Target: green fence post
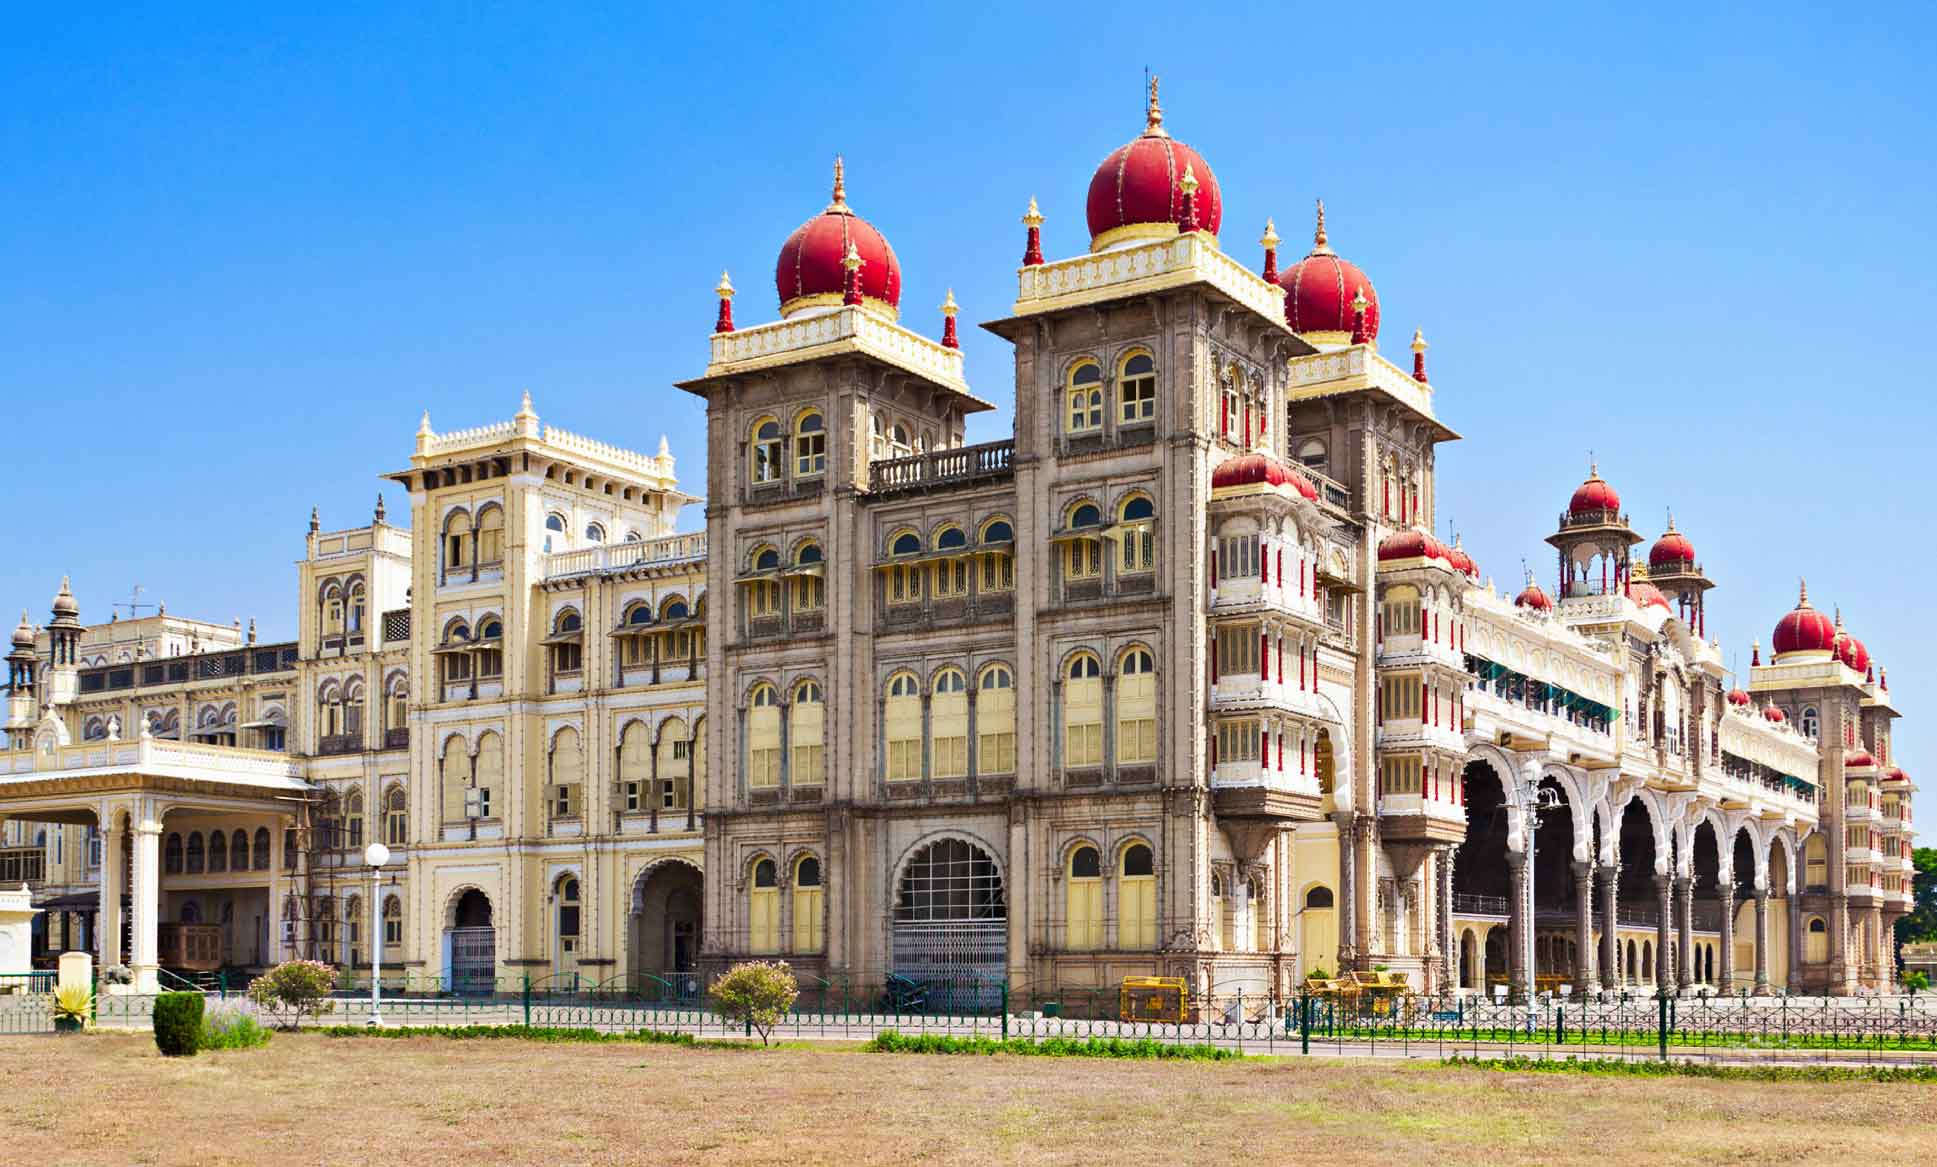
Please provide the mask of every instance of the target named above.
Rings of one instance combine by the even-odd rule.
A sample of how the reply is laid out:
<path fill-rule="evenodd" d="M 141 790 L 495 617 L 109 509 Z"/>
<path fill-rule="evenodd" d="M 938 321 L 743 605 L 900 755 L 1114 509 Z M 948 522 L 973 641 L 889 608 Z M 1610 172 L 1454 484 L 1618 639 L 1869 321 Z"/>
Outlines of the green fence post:
<path fill-rule="evenodd" d="M 523 1022 L 526 1029 L 531 1027 L 531 982 L 529 972 L 525 972 L 522 977 L 521 997 L 522 1001 Z"/>
<path fill-rule="evenodd" d="M 1009 1004 L 1010 986 L 1006 979 L 1001 984 L 1001 1026 L 1002 1040 L 1006 1043 L 1009 1037 Z"/>
<path fill-rule="evenodd" d="M 1310 1055 L 1311 999 L 1308 992 L 1301 992 L 1300 1001 L 1300 1022 L 1301 1054 Z"/>
<path fill-rule="evenodd" d="M 1666 1061 L 1668 1057 L 1668 1031 L 1669 1027 L 1668 1012 L 1668 999 L 1664 991 L 1658 994 L 1658 1047 L 1660 1060 Z"/>
<path fill-rule="evenodd" d="M 1566 1041 L 1565 1030 L 1564 1005 L 1557 1005 L 1555 1009 L 1555 1044 L 1564 1046 Z"/>

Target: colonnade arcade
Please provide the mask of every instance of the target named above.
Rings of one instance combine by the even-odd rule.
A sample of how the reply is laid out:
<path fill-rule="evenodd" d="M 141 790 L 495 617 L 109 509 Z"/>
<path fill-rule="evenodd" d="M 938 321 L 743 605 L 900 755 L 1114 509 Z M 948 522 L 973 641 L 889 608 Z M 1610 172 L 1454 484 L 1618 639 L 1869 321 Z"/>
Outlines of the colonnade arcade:
<path fill-rule="evenodd" d="M 1502 990 L 1521 1000 L 1530 992 L 1561 990 L 1580 995 L 1605 992 L 1734 993 L 1798 989 L 1804 930 L 1794 879 L 1798 824 L 1757 818 L 1751 810 L 1726 811 L 1690 792 L 1663 792 L 1613 770 L 1589 771 L 1491 747 L 1475 749 L 1464 771 L 1467 836 L 1454 853 L 1448 909 L 1442 917 L 1441 951 L 1448 954 L 1448 982 L 1460 991 L 1491 995 Z"/>

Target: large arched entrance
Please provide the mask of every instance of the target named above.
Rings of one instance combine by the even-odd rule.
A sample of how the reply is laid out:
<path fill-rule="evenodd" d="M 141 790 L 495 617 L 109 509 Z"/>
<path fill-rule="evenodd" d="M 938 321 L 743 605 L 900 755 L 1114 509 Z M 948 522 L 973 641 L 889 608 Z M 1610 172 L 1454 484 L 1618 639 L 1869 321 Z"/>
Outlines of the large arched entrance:
<path fill-rule="evenodd" d="M 1543 779 L 1537 791 L 1532 869 L 1535 931 L 1535 976 L 1537 985 L 1543 989 L 1562 982 L 1579 988 L 1585 985 L 1585 971 L 1578 924 L 1580 887 L 1574 871 L 1575 829 L 1568 788 L 1550 775 Z"/>
<path fill-rule="evenodd" d="M 1463 787 L 1467 824 L 1466 835 L 1454 854 L 1454 915 L 1480 918 L 1484 939 L 1474 949 L 1474 965 L 1462 980 L 1462 986 L 1485 994 L 1493 984 L 1505 984 L 1508 976 L 1506 925 L 1510 915 L 1511 878 L 1507 861 L 1508 818 L 1505 787 L 1496 769 L 1484 760 L 1474 760 L 1464 768 Z"/>
<path fill-rule="evenodd" d="M 663 861 L 646 868 L 635 884 L 631 925 L 629 971 L 632 990 L 648 995 L 668 992 L 681 996 L 696 996 L 700 984 L 697 969 L 704 879 L 697 867 L 682 861 Z"/>
<path fill-rule="evenodd" d="M 1623 970 L 1624 983 L 1637 986 L 1655 984 L 1657 966 L 1653 941 L 1658 936 L 1659 896 L 1655 870 L 1656 850 L 1652 823 L 1647 809 L 1638 798 L 1627 802 L 1620 820 L 1618 843 L 1620 868 L 1617 915 L 1620 927 L 1629 938 L 1641 940 L 1641 952 L 1636 956 L 1631 945 L 1627 949 L 1629 957 Z"/>
<path fill-rule="evenodd" d="M 933 841 L 919 848 L 902 869 L 893 911 L 891 949 L 892 971 L 896 978 L 929 987 L 918 991 L 931 1000 L 938 989 L 962 1005 L 986 1006 L 1000 1000 L 999 985 L 1007 971 L 1007 909 L 1001 872 L 989 852 L 964 839 L 950 837 Z"/>
<path fill-rule="evenodd" d="M 495 990 L 495 934 L 492 903 L 480 889 L 468 888 L 452 901 L 446 923 L 445 946 L 446 981 L 451 992 L 462 995 L 488 995 Z"/>
<path fill-rule="evenodd" d="M 1692 903 L 1690 928 L 1694 936 L 1690 939 L 1686 968 L 1678 971 L 1678 983 L 1683 980 L 1692 985 L 1708 986 L 1715 984 L 1715 971 L 1711 966 L 1711 952 L 1721 933 L 1725 898 L 1732 899 L 1732 886 L 1725 897 L 1720 876 L 1720 842 L 1713 824 L 1705 820 L 1697 824 L 1691 839 Z"/>

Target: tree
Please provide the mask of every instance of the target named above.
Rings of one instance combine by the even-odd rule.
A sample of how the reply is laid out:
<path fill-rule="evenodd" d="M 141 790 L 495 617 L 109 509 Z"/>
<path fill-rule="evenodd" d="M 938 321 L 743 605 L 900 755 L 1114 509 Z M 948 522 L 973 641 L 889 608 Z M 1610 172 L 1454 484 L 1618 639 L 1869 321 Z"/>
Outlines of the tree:
<path fill-rule="evenodd" d="M 247 997 L 286 1030 L 296 1028 L 304 1016 L 318 1016 L 329 1011 L 334 1003 L 328 995 L 334 986 L 336 970 L 328 964 L 311 960 L 290 960 L 274 967 L 250 983 L 247 990 Z"/>
<path fill-rule="evenodd" d="M 1898 920 L 1894 927 L 1898 944 L 1937 941 L 1937 848 L 1921 847 L 1913 850 L 1912 910 Z"/>
<path fill-rule="evenodd" d="M 798 995 L 798 981 L 786 962 L 745 962 L 737 965 L 713 983 L 711 989 L 714 1011 L 725 1020 L 742 1022 L 758 1032 L 764 1045 L 768 1045 L 770 1032 L 787 1015 Z"/>

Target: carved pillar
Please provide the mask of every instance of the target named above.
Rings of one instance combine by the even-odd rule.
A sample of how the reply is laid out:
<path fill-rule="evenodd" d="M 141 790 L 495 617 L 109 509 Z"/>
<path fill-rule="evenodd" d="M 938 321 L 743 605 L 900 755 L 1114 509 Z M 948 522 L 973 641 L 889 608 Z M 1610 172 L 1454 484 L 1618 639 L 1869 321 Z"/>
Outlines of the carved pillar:
<path fill-rule="evenodd" d="M 95 931 L 98 938 L 98 960 L 101 968 L 123 963 L 122 889 L 126 883 L 126 867 L 122 852 L 124 832 L 115 829 L 111 814 L 108 821 L 104 821 L 100 829 L 102 852 L 100 868 L 99 904 Z"/>
<path fill-rule="evenodd" d="M 1438 901 L 1440 945 L 1444 963 L 1444 986 L 1448 993 L 1459 987 L 1459 951 L 1453 923 L 1453 885 L 1456 848 L 1448 847 L 1440 851 L 1438 857 L 1439 892 Z"/>
<path fill-rule="evenodd" d="M 1788 966 L 1785 981 L 1787 991 L 1793 993 L 1800 992 L 1802 987 L 1802 964 L 1803 942 L 1801 905 L 1798 897 L 1792 889 L 1786 899 L 1788 911 Z"/>
<path fill-rule="evenodd" d="M 1511 997 L 1519 1001 L 1530 1001 L 1533 985 L 1533 973 L 1529 960 L 1529 940 L 1532 924 L 1527 907 L 1530 874 L 1526 854 L 1509 850 L 1507 856 L 1510 871 L 1509 928 L 1509 980 Z"/>
<path fill-rule="evenodd" d="M 1692 876 L 1677 879 L 1675 888 L 1679 911 L 1677 934 L 1678 938 L 1678 961 L 1679 967 L 1676 971 L 1676 988 L 1685 995 L 1691 988 L 1693 980 L 1692 928 L 1693 882 Z"/>
<path fill-rule="evenodd" d="M 135 973 L 137 992 L 150 993 L 158 991 L 158 933 L 160 902 L 160 877 L 159 862 L 161 823 L 154 821 L 143 821 L 138 818 L 133 825 L 133 924 L 131 965 Z"/>
<path fill-rule="evenodd" d="M 1620 865 L 1615 863 L 1602 866 L 1602 910 L 1603 926 L 1601 971 L 1601 982 L 1608 991 L 1618 991 L 1623 985 L 1622 953 L 1618 933 L 1618 888 Z"/>
<path fill-rule="evenodd" d="M 1357 941 L 1357 892 L 1354 815 L 1349 811 L 1340 811 L 1333 816 L 1337 825 L 1340 850 L 1339 869 L 1340 884 L 1338 900 L 1338 973 L 1356 967 L 1359 952 Z"/>
<path fill-rule="evenodd" d="M 1768 955 L 1769 933 L 1769 896 L 1767 887 L 1759 886 L 1755 889 L 1754 960 L 1754 993 L 1758 996 L 1770 995 L 1771 990 Z"/>
<path fill-rule="evenodd" d="M 1721 897 L 1722 916 L 1720 929 L 1721 939 L 1721 951 L 1719 963 L 1719 983 L 1716 987 L 1719 993 L 1725 995 L 1734 993 L 1734 938 L 1736 906 L 1732 877 L 1725 871 L 1721 883 Z"/>
<path fill-rule="evenodd" d="M 1593 931 L 1593 914 L 1592 910 L 1594 866 L 1591 861 L 1579 861 L 1574 864 L 1576 879 L 1577 919 L 1577 939 L 1575 977 L 1577 991 L 1584 995 L 1596 992 L 1598 988 Z"/>
<path fill-rule="evenodd" d="M 1667 993 L 1671 987 L 1672 970 L 1669 960 L 1670 933 L 1673 921 L 1673 880 L 1667 874 L 1657 874 L 1656 881 L 1658 900 L 1658 914 L 1653 975 L 1657 993 Z"/>

